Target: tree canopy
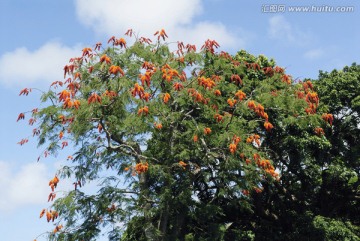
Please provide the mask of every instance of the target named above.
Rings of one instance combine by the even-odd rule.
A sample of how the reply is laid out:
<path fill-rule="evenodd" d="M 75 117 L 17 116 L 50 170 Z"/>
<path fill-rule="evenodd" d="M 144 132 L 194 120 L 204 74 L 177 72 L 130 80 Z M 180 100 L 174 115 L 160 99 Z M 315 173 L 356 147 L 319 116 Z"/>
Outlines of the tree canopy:
<path fill-rule="evenodd" d="M 168 43 L 166 33 L 163 29 L 155 33 L 155 39 L 137 36 L 130 30 L 121 38 L 111 37 L 106 48 L 99 42 L 92 48 L 84 48 L 80 57 L 74 58 L 64 67 L 64 81 L 54 81 L 48 90 L 42 94 L 43 107 L 19 114 L 18 121 L 30 115 L 29 124 L 34 125 L 33 134 L 46 149 L 39 159 L 73 148 L 74 152 L 68 158 L 69 164 L 63 167 L 49 183 L 51 207 L 43 209 L 40 215 L 55 223 L 55 229 L 47 235 L 49 240 L 95 240 L 104 229 L 110 240 L 285 240 L 306 237 L 310 240 L 334 240 L 345 237 L 349 240 L 359 240 L 358 216 L 359 212 L 359 102 L 359 67 L 355 65 L 341 72 L 321 73 L 318 81 L 295 80 L 273 61 L 262 55 L 254 56 L 243 50 L 234 55 L 218 50 L 219 44 L 214 40 L 207 40 L 200 50 L 193 45 L 180 42 Z M 57 183 L 65 178 L 73 180 L 75 188 L 56 198 Z M 82 187 L 91 181 L 98 182 L 99 188 L 92 193 L 84 192 Z M 24 88 L 19 95 L 28 95 L 32 88 Z M 24 144 L 29 140 L 25 138 L 18 143 Z"/>

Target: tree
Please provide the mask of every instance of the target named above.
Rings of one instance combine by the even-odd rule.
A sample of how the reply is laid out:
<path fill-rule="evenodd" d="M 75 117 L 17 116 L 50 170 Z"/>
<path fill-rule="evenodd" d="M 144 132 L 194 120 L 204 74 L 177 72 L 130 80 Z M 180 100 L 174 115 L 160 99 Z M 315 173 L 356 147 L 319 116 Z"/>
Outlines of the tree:
<path fill-rule="evenodd" d="M 360 183 L 359 179 L 360 171 L 360 88 L 359 84 L 360 78 L 360 66 L 354 63 L 350 66 L 346 66 L 341 70 L 334 70 L 330 73 L 320 71 L 319 78 L 315 83 L 315 87 L 323 98 L 323 108 L 334 114 L 333 126 L 327 134 L 328 138 L 331 143 L 331 147 L 323 158 L 326 160 L 327 165 L 322 172 L 322 183 L 319 195 L 319 210 L 320 214 L 338 221 L 347 221 L 356 226 L 351 229 L 357 234 L 357 239 L 351 240 L 360 240 L 360 223 L 358 218 L 360 214 Z"/>
<path fill-rule="evenodd" d="M 273 158 L 282 168 L 281 177 L 281 184 L 274 182 L 266 187 L 259 197 L 253 196 L 255 211 L 252 216 L 253 221 L 257 225 L 252 229 L 256 235 L 255 240 L 356 240 L 360 240 L 359 215 L 359 147 L 359 118 L 358 97 L 360 93 L 358 84 L 359 80 L 359 66 L 354 64 L 350 67 L 346 67 L 341 71 L 335 70 L 330 73 L 320 72 L 319 79 L 313 81 L 312 88 L 316 90 L 321 100 L 318 107 L 318 111 L 323 112 L 322 118 L 328 122 L 327 128 L 322 124 L 322 130 L 317 128 L 316 133 L 322 140 L 315 140 L 314 136 L 309 135 L 305 126 L 301 127 L 295 122 L 286 129 L 276 128 L 272 134 L 271 149 L 279 158 Z M 257 206 L 270 210 L 274 214 L 272 220 L 256 211 Z M 302 84 L 304 89 L 309 82 L 305 80 Z"/>
<path fill-rule="evenodd" d="M 48 199 L 54 202 L 51 208 L 42 210 L 41 215 L 54 222 L 55 230 L 49 234 L 49 240 L 94 240 L 105 226 L 110 240 L 250 240 L 263 236 L 270 221 L 285 227 L 288 221 L 270 201 L 275 196 L 288 200 L 297 199 L 296 204 L 305 203 L 314 192 L 305 193 L 301 196 L 293 197 L 291 191 L 307 190 L 314 181 L 310 178 L 317 169 L 312 167 L 312 159 L 328 150 L 330 145 L 324 134 L 331 127 L 333 116 L 328 113 L 317 113 L 319 98 L 310 81 L 295 83 L 285 70 L 262 55 L 255 57 L 242 50 L 233 56 L 225 52 L 215 52 L 219 45 L 215 40 L 207 40 L 199 52 L 194 45 L 178 42 L 173 44 L 165 42 L 167 35 L 163 29 L 154 34 L 158 37 L 154 43 L 148 38 L 135 36 L 134 42 L 130 47 L 124 38 L 110 38 L 106 49 L 99 43 L 93 48 L 84 48 L 81 57 L 71 59 L 69 64 L 64 67 L 64 81 L 55 81 L 41 99 L 45 107 L 32 110 L 29 123 L 38 125 L 33 131 L 40 145 L 45 145 L 46 149 L 42 156 L 54 155 L 72 145 L 76 152 L 68 157 L 70 164 L 62 168 L 50 182 L 51 192 Z M 75 189 L 56 199 L 55 189 L 62 178 L 74 179 Z M 89 181 L 99 181 L 99 189 L 94 193 L 84 193 L 81 187 Z M 25 88 L 19 94 L 28 95 L 31 89 Z M 293 183 L 300 175 L 305 183 Z M 25 119 L 25 113 L 20 113 L 18 120 Z M 130 30 L 126 34 L 130 39 L 134 33 Z M 25 144 L 28 139 L 22 139 L 19 144 Z"/>

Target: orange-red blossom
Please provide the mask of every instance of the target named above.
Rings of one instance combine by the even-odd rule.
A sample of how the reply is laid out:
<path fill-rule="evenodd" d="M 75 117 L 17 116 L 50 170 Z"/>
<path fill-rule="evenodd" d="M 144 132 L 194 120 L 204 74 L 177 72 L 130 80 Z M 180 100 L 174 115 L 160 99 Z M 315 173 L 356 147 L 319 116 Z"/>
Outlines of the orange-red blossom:
<path fill-rule="evenodd" d="M 163 128 L 163 125 L 160 123 L 155 122 L 154 125 L 155 128 L 159 130 Z"/>
<path fill-rule="evenodd" d="M 233 154 L 236 152 L 237 146 L 238 144 L 241 140 L 242 139 L 238 136 L 234 135 L 232 141 L 234 142 L 230 144 L 229 147 L 230 152 Z"/>
<path fill-rule="evenodd" d="M 219 114 L 215 114 L 214 117 L 218 123 L 219 122 L 222 121 L 223 117 L 223 116 Z"/>
<path fill-rule="evenodd" d="M 50 186 L 52 191 L 54 191 L 55 187 L 56 189 L 58 182 L 59 184 L 59 180 L 57 176 L 54 177 L 54 178 L 49 181 L 49 186 Z"/>
<path fill-rule="evenodd" d="M 61 91 L 58 95 L 59 95 L 59 101 L 64 102 L 69 98 L 70 98 L 70 92 L 66 90 Z"/>
<path fill-rule="evenodd" d="M 136 172 L 139 174 L 146 172 L 148 169 L 148 164 L 147 162 L 145 163 L 137 163 L 135 167 Z"/>
<path fill-rule="evenodd" d="M 143 115 L 141 114 L 147 115 L 149 112 L 149 110 L 147 106 L 144 107 L 139 109 L 138 111 L 138 115 Z"/>
<path fill-rule="evenodd" d="M 221 96 L 221 91 L 217 89 L 217 90 L 214 91 L 215 96 Z"/>
<path fill-rule="evenodd" d="M 131 93 L 134 98 L 137 94 L 141 99 L 144 94 L 144 88 L 137 83 L 135 83 L 134 87 L 131 92 Z"/>
<path fill-rule="evenodd" d="M 205 135 L 209 135 L 211 133 L 211 129 L 209 127 L 205 127 L 207 128 L 204 128 L 204 133 Z"/>
<path fill-rule="evenodd" d="M 232 143 L 229 145 L 229 149 L 232 154 L 234 154 L 236 152 L 237 146 L 236 144 Z"/>
<path fill-rule="evenodd" d="M 322 119 L 329 123 L 331 126 L 334 119 L 333 115 L 331 114 L 326 113 L 322 114 Z"/>
<path fill-rule="evenodd" d="M 227 102 L 228 103 L 230 107 L 232 107 L 236 104 L 236 100 L 234 99 L 228 99 Z"/>
<path fill-rule="evenodd" d="M 242 80 L 240 76 L 236 74 L 237 75 L 233 74 L 231 77 L 231 81 L 236 83 L 237 84 L 242 84 Z"/>
<path fill-rule="evenodd" d="M 118 66 L 112 65 L 111 67 L 110 65 L 109 71 L 110 73 L 116 75 L 120 73 L 123 77 L 125 75 L 124 71 Z"/>
<path fill-rule="evenodd" d="M 314 132 L 317 134 L 315 135 L 321 136 L 325 134 L 323 129 L 319 127 L 316 127 L 314 130 Z"/>
<path fill-rule="evenodd" d="M 18 116 L 17 121 L 21 120 L 19 119 L 24 119 L 25 118 L 25 114 L 24 113 L 20 113 Z"/>
<path fill-rule="evenodd" d="M 246 94 L 242 91 L 241 90 L 237 91 L 238 92 L 234 95 L 241 101 L 246 98 Z"/>
<path fill-rule="evenodd" d="M 167 39 L 168 36 L 165 31 L 166 30 L 162 29 L 161 30 L 156 32 L 154 35 L 154 36 L 158 35 L 158 40 L 160 40 L 161 36 L 165 42 L 165 36 Z"/>
<path fill-rule="evenodd" d="M 170 98 L 171 97 L 169 93 L 165 93 L 163 98 L 163 102 L 166 104 L 167 104 Z"/>
<path fill-rule="evenodd" d="M 96 93 L 92 93 L 88 99 L 88 104 L 92 103 L 97 102 L 101 104 L 102 101 L 100 96 Z"/>
<path fill-rule="evenodd" d="M 272 130 L 271 129 L 273 128 L 273 126 L 270 122 L 266 121 L 265 120 L 264 126 L 265 128 L 268 132 Z"/>
<path fill-rule="evenodd" d="M 54 230 L 53 231 L 54 234 L 61 230 L 63 227 L 63 225 L 59 224 L 61 225 L 56 226 Z"/>
<path fill-rule="evenodd" d="M 47 211 L 49 210 L 43 209 L 42 210 L 40 213 L 40 218 L 41 218 L 46 214 L 47 221 L 50 222 L 51 220 L 54 221 L 57 217 L 58 219 L 58 215 L 59 215 L 57 211 L 53 210 Z"/>
<path fill-rule="evenodd" d="M 111 64 L 111 60 L 110 57 L 109 57 L 105 54 L 100 57 L 100 62 L 103 63 L 104 62 L 108 64 Z"/>
<path fill-rule="evenodd" d="M 260 136 L 256 134 L 249 136 L 246 140 L 247 143 L 251 143 L 255 142 L 259 147 L 261 145 L 260 138 Z"/>
<path fill-rule="evenodd" d="M 184 163 L 186 162 L 180 161 L 179 160 L 179 165 L 182 166 L 183 169 L 186 169 L 186 166 L 189 164 Z"/>

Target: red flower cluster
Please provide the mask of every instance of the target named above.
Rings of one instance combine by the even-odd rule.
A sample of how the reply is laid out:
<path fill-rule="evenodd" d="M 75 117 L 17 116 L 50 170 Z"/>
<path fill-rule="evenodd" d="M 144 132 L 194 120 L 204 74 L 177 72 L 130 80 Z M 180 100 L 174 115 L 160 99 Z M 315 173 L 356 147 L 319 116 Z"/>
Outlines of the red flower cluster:
<path fill-rule="evenodd" d="M 147 162 L 145 163 L 137 163 L 135 167 L 135 169 L 138 175 L 139 174 L 144 173 L 148 171 L 148 164 Z"/>
<path fill-rule="evenodd" d="M 237 146 L 240 141 L 241 141 L 241 138 L 235 135 L 234 134 L 232 141 L 232 142 L 229 146 L 229 151 L 233 154 L 236 152 Z"/>
<path fill-rule="evenodd" d="M 323 114 L 322 115 L 322 119 L 329 123 L 330 125 L 331 126 L 333 122 L 334 118 L 332 114 L 325 113 Z"/>

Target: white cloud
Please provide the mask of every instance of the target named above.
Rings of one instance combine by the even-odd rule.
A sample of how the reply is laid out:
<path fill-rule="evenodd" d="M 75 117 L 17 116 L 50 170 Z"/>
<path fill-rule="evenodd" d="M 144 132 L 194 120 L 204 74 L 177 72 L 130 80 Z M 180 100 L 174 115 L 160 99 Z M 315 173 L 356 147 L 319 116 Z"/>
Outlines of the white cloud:
<path fill-rule="evenodd" d="M 162 28 L 166 30 L 169 36 L 169 42 L 175 42 L 179 40 L 185 43 L 195 44 L 199 49 L 207 39 L 215 40 L 220 44 L 221 49 L 232 50 L 237 50 L 245 47 L 246 37 L 240 37 L 238 32 L 231 32 L 224 24 L 217 22 L 197 22 L 193 19 L 202 13 L 203 9 L 203 0 L 182 0 L 181 2 L 174 0 L 159 0 L 150 2 L 143 0 L 105 0 L 101 1 L 93 0 L 76 0 L 76 8 L 77 14 L 81 22 L 90 27 L 96 32 L 100 34 L 105 34 L 109 37 L 113 35 L 120 36 L 124 34 L 127 29 L 131 28 L 140 36 L 153 37 L 154 32 Z M 55 41 L 51 41 L 34 50 L 30 50 L 25 47 L 21 47 L 0 56 L 0 84 L 22 88 L 29 87 L 46 87 L 54 81 L 63 79 L 63 67 L 67 64 L 69 59 L 80 55 L 82 49 L 80 45 L 69 47 Z"/>
<path fill-rule="evenodd" d="M 202 22 L 193 26 L 180 28 L 169 31 L 169 36 L 173 36 L 172 39 L 181 40 L 186 36 L 184 44 L 189 43 L 194 44 L 199 48 L 204 44 L 204 41 L 208 39 L 215 40 L 222 46 L 230 46 L 244 47 L 246 41 L 237 37 L 234 33 L 230 33 L 228 29 L 222 23 L 216 23 Z"/>
<path fill-rule="evenodd" d="M 189 24 L 195 15 L 202 12 L 201 0 L 183 0 L 180 2 L 176 0 L 159 0 L 155 1 L 139 0 L 104 0 L 100 1 L 96 0 L 77 0 L 76 3 L 78 16 L 83 23 L 91 27 L 96 31 L 104 32 L 110 34 L 123 33 L 124 28 L 132 28 L 135 30 L 145 31 L 145 34 L 153 33 L 157 29 L 166 28 L 164 29 L 172 28 L 180 24 Z"/>
<path fill-rule="evenodd" d="M 318 48 L 317 49 L 313 49 L 308 51 L 304 53 L 304 57 L 307 59 L 314 60 L 312 59 L 317 59 L 323 56 L 324 52 L 322 49 Z"/>
<path fill-rule="evenodd" d="M 39 83 L 50 83 L 54 81 L 63 79 L 63 68 L 68 62 L 70 58 L 78 56 L 81 54 L 81 50 L 80 46 L 70 47 L 65 46 L 57 42 L 50 42 L 45 44 L 37 50 L 31 51 L 24 47 L 18 48 L 11 52 L 7 52 L 0 57 L 0 83 L 1 83 L 7 86 L 28 87 L 34 87 L 28 85 L 36 84 L 37 87 Z"/>
<path fill-rule="evenodd" d="M 41 163 L 31 163 L 23 166 L 18 170 L 13 170 L 9 164 L 5 162 L 0 162 L 0 210 L 7 211 L 12 210 L 21 206 L 32 204 L 38 204 L 45 203 L 50 190 L 48 186 L 47 169 L 45 165 Z"/>
<path fill-rule="evenodd" d="M 302 45 L 306 45 L 311 42 L 312 38 L 311 34 L 307 33 L 304 32 L 298 29 L 293 27 L 284 16 L 280 15 L 275 15 L 277 16 L 274 16 L 269 19 L 269 23 L 268 34 L 270 38 L 293 44 Z"/>
<path fill-rule="evenodd" d="M 269 20 L 269 31 L 268 29 L 269 35 L 272 38 L 278 39 L 276 38 L 284 38 L 290 41 L 293 41 L 295 37 L 294 37 L 292 28 L 289 22 L 282 16 L 278 15 L 278 16 L 271 17 Z"/>
<path fill-rule="evenodd" d="M 109 37 L 113 35 L 120 36 L 124 34 L 126 30 L 131 28 L 141 36 L 150 37 L 159 29 L 164 28 L 170 37 L 170 42 L 179 40 L 188 43 L 202 45 L 208 38 L 217 40 L 221 46 L 237 48 L 242 47 L 245 41 L 232 33 L 221 23 L 203 22 L 194 22 L 194 17 L 201 14 L 203 9 L 201 0 L 184 0 L 180 1 L 174 0 L 159 0 L 155 1 L 137 0 L 104 0 L 100 1 L 96 0 L 77 0 L 76 5 L 77 13 L 80 20 L 85 25 L 90 27 L 100 34 L 107 34 Z"/>

